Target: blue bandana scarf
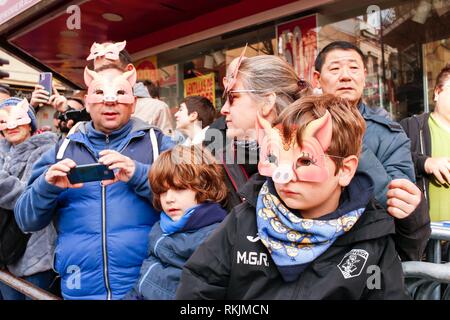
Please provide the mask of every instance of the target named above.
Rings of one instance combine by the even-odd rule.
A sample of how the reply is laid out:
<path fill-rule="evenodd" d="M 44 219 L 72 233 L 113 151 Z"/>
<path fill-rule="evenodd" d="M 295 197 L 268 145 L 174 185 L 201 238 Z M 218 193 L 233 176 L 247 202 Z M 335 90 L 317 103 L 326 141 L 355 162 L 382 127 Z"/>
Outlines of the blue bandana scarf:
<path fill-rule="evenodd" d="M 291 212 L 280 200 L 277 196 L 270 193 L 267 181 L 260 191 L 257 201 L 257 227 L 261 241 L 268 250 L 284 281 L 288 282 L 296 280 L 303 270 L 313 261 L 328 249 L 339 236 L 350 230 L 357 221 L 366 208 L 360 208 L 344 214 L 338 218 L 329 220 L 304 219 L 297 216 Z"/>

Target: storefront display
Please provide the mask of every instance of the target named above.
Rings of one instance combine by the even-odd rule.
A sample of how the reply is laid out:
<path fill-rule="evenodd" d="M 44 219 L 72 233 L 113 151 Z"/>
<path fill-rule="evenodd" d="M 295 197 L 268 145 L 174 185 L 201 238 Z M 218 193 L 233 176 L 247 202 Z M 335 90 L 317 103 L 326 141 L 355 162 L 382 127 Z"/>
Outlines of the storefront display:
<path fill-rule="evenodd" d="M 217 45 L 216 38 L 214 48 L 209 47 L 210 40 L 205 40 L 203 48 L 201 43 L 191 44 L 197 48 L 198 55 L 188 60 L 179 61 L 175 64 L 182 70 L 177 72 L 177 94 L 168 98 L 176 104 L 182 99 L 185 93 L 185 80 L 207 74 L 214 74 L 215 86 L 215 104 L 219 110 L 221 106 L 220 97 L 223 91 L 222 80 L 226 71 L 226 67 L 242 50 L 246 43 L 248 44 L 247 57 L 262 54 L 278 54 L 292 64 L 299 76 L 311 81 L 312 77 L 314 60 L 318 52 L 329 43 L 336 40 L 343 40 L 351 42 L 359 46 L 367 58 L 367 74 L 364 98 L 368 105 L 374 108 L 382 107 L 389 113 L 390 117 L 398 121 L 408 116 L 433 109 L 432 93 L 436 76 L 445 64 L 450 62 L 450 1 L 423 0 L 411 1 L 382 1 L 373 6 L 367 0 L 357 4 L 350 1 L 342 1 L 316 8 L 312 11 L 295 13 L 290 16 L 258 26 L 251 27 L 222 36 L 221 47 Z M 188 53 L 190 46 L 161 53 L 157 57 L 162 61 L 167 56 L 173 57 L 176 50 L 184 56 L 182 49 Z"/>

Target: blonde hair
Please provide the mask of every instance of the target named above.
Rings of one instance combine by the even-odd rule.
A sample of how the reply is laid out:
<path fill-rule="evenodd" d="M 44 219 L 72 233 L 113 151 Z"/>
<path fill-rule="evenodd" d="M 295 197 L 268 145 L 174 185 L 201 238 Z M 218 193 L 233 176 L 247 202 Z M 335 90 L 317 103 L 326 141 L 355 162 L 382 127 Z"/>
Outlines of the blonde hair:
<path fill-rule="evenodd" d="M 238 76 L 241 80 L 245 89 L 259 91 L 251 94 L 257 99 L 261 99 L 266 95 L 272 93 L 276 93 L 275 107 L 277 115 L 288 106 L 296 100 L 303 96 L 311 93 L 311 86 L 305 81 L 299 78 L 292 67 L 285 61 L 279 57 L 272 55 L 262 55 L 243 59 L 239 69 Z"/>

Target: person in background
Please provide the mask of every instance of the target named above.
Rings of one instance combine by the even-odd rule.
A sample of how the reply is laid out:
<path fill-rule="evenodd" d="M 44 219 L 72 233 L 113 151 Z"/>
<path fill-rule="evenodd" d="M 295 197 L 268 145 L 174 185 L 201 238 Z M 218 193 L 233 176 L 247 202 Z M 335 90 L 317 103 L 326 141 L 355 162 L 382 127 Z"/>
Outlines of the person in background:
<path fill-rule="evenodd" d="M 143 299 L 147 300 L 174 299 L 181 275 L 182 267 L 199 245 L 205 240 L 226 216 L 226 212 L 220 205 L 226 198 L 227 190 L 223 180 L 223 172 L 212 155 L 200 145 L 186 146 L 179 145 L 165 152 L 155 161 L 149 174 L 149 181 L 153 194 L 153 203 L 155 208 L 161 210 L 160 219 L 153 227 L 148 238 L 149 245 L 148 258 L 144 260 L 138 280 L 132 290 L 124 299 Z"/>
<path fill-rule="evenodd" d="M 434 97 L 435 107 L 433 112 L 414 116 L 404 119 L 400 122 L 411 141 L 411 151 L 417 179 L 416 183 L 425 196 L 426 202 L 422 209 L 424 214 L 430 215 L 432 221 L 437 221 L 450 220 L 450 64 L 447 64 L 440 72 L 436 80 L 436 84 L 434 90 Z"/>
<path fill-rule="evenodd" d="M 54 147 L 57 141 L 57 137 L 54 133 L 46 132 L 36 135 L 37 123 L 34 111 L 27 101 L 16 98 L 9 98 L 0 102 L 0 133 L 5 138 L 0 140 L 0 207 L 7 210 L 11 210 L 11 214 L 19 197 L 25 192 L 28 180 L 32 173 L 32 168 L 39 158 L 48 150 Z M 56 234 L 53 224 L 51 223 L 40 231 L 32 233 L 22 257 L 17 261 L 6 267 L 15 276 L 20 277 L 45 290 L 57 294 L 56 288 L 51 286 L 57 276 L 52 270 L 52 266 Z M 27 296 L 0 282 L 0 295 L 6 300 L 25 300 Z"/>
<path fill-rule="evenodd" d="M 149 93 L 148 86 L 141 82 L 138 82 L 134 88 L 134 93 L 138 98 L 135 111 L 133 116 L 141 119 L 152 125 L 153 125 L 159 128 L 167 135 L 171 135 L 173 132 L 173 123 L 169 108 L 167 104 L 157 98 L 153 98 Z"/>
<path fill-rule="evenodd" d="M 205 139 L 205 134 L 211 124 L 215 118 L 216 114 L 215 108 L 209 99 L 201 96 L 190 96 L 183 99 L 183 100 L 180 104 L 178 111 L 175 113 L 176 129 L 186 136 L 186 140 L 181 144 L 188 146 L 195 144 L 201 144 Z"/>

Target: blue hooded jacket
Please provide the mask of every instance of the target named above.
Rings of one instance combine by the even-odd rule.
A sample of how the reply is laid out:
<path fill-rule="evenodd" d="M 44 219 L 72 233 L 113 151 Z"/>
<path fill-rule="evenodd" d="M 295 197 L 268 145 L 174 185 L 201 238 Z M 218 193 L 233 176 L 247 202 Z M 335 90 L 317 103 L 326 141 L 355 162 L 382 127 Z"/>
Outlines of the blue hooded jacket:
<path fill-rule="evenodd" d="M 58 145 L 45 153 L 35 165 L 26 190 L 18 200 L 15 207 L 15 214 L 18 225 L 24 232 L 32 232 L 42 229 L 54 220 L 58 234 L 55 253 L 54 269 L 60 274 L 62 294 L 65 299 L 120 299 L 129 291 L 139 275 L 139 271 L 147 251 L 147 237 L 152 226 L 159 217 L 151 205 L 151 193 L 147 178 L 148 171 L 153 161 L 152 147 L 149 132 L 151 127 L 139 119 L 132 118 L 126 125 L 108 136 L 94 129 L 91 122 L 85 123 L 73 134 L 69 136 L 70 141 L 64 153 L 64 158 L 70 158 L 79 165 L 97 162 L 101 150 L 112 149 L 135 160 L 136 171 L 128 183 L 120 182 L 104 187 L 99 181 L 86 183 L 80 189 L 63 189 L 47 183 L 44 177 L 48 167 L 57 162 L 56 155 L 61 146 Z M 171 148 L 174 144 L 156 128 L 159 152 Z"/>
<path fill-rule="evenodd" d="M 144 262 L 141 269 L 139 279 L 130 293 L 126 295 L 125 299 L 130 300 L 140 299 L 151 300 L 170 300 L 175 298 L 175 293 L 179 284 L 180 279 L 183 266 L 200 244 L 217 228 L 219 224 L 226 216 L 226 211 L 218 204 L 214 202 L 205 202 L 188 210 L 182 218 L 178 221 L 174 222 L 162 211 L 160 221 L 156 222 L 151 231 L 149 237 L 148 257 Z"/>

